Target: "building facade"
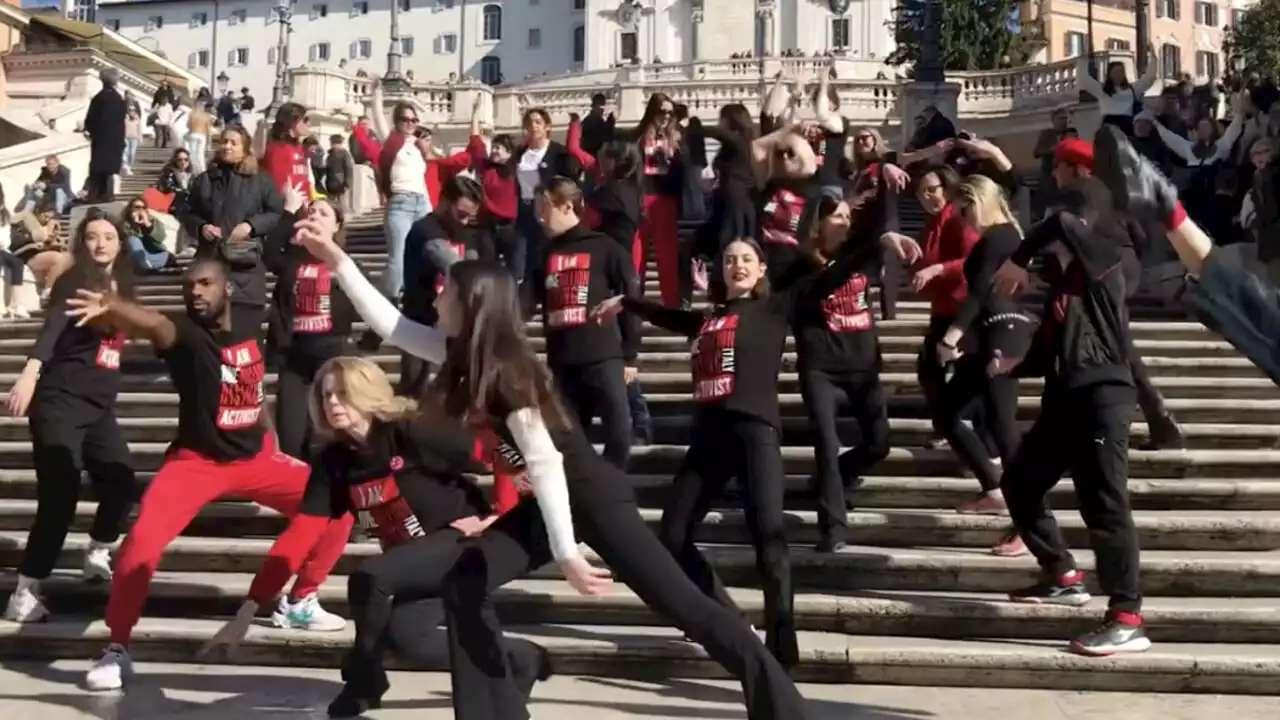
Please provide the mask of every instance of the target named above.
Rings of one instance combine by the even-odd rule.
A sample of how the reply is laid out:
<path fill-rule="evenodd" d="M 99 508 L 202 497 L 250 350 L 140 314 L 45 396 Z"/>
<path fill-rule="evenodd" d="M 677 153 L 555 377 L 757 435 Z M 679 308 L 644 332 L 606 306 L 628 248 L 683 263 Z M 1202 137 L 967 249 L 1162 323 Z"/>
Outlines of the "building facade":
<path fill-rule="evenodd" d="M 795 49 L 810 54 L 831 49 L 852 58 L 873 60 L 887 56 L 893 49 L 892 34 L 885 24 L 892 16 L 892 0 L 293 0 L 292 6 L 285 0 L 61 0 L 67 16 L 103 24 L 211 80 L 225 73 L 231 88 L 247 87 L 259 98 L 269 98 L 274 81 L 282 2 L 292 10 L 285 23 L 288 66 L 316 65 L 382 74 L 387 66 L 393 2 L 397 5 L 404 69 L 423 82 L 470 75 L 491 85 L 630 63 L 677 63 L 722 58 L 747 50 L 757 57 Z"/>
<path fill-rule="evenodd" d="M 1225 28 L 1234 22 L 1237 14 L 1253 4 L 1253 0 L 1149 0 L 1149 23 L 1151 40 L 1155 45 L 1162 76 L 1172 79 L 1188 74 L 1198 82 L 1221 75 L 1226 61 L 1222 48 Z M 1030 5 L 1046 44 L 1039 61 L 1054 62 L 1084 55 L 1087 51 L 1089 35 L 1088 4 L 1080 0 L 1040 0 Z M 1135 0 L 1096 0 L 1093 4 L 1093 42 L 1095 50 L 1137 51 Z"/>

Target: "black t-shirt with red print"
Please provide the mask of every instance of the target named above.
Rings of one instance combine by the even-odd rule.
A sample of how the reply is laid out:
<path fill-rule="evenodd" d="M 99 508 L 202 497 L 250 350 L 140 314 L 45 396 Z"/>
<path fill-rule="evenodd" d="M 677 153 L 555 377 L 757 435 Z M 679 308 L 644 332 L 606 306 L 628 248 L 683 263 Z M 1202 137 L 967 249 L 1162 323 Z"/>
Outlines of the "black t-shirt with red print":
<path fill-rule="evenodd" d="M 289 350 L 291 354 L 317 358 L 328 358 L 332 353 L 332 348 L 350 335 L 355 312 L 350 302 L 325 263 L 313 257 L 303 247 L 290 245 L 286 251 L 283 261 L 276 270 L 278 278 L 273 295 L 273 300 L 278 328 L 274 330 L 276 347 Z"/>
<path fill-rule="evenodd" d="M 360 527 L 379 541 L 384 550 L 448 527 L 451 522 L 467 516 L 487 516 L 492 511 L 484 493 L 464 473 L 483 473 L 487 470 L 472 458 L 472 436 L 461 428 L 428 430 L 408 420 L 373 423 L 364 444 L 358 446 L 342 441 L 330 442 L 311 456 L 311 474 L 300 507 L 300 513 L 336 519 L 353 512 Z"/>
<path fill-rule="evenodd" d="M 162 354 L 179 397 L 179 427 L 172 447 L 188 449 L 216 462 L 229 462 L 254 457 L 262 449 L 264 429 L 260 421 L 264 403 L 265 366 L 255 327 L 233 327 L 228 331 L 202 326 L 184 313 L 172 318 L 177 330 L 174 345 Z"/>
<path fill-rule="evenodd" d="M 798 295 L 792 321 L 792 328 L 796 343 L 799 368 L 844 373 L 878 373 L 881 366 L 881 354 L 875 330 L 869 292 L 880 267 L 880 259 L 874 251 L 859 254 L 861 260 L 844 282 L 833 289 L 825 286 L 813 286 Z M 815 277 L 824 272 L 824 266 L 805 256 L 797 260 L 794 266 L 788 269 L 787 276 L 796 278 Z M 867 237 L 860 241 L 879 244 L 877 239 Z M 851 238 L 850 243 L 859 241 Z"/>
<path fill-rule="evenodd" d="M 66 300 L 75 295 L 80 283 L 70 275 L 63 275 L 53 286 L 43 325 L 29 357 L 43 362 L 34 401 L 39 402 L 41 395 L 57 394 L 76 398 L 103 409 L 114 403 L 120 387 L 120 362 L 125 339 L 124 333 L 116 330 L 102 330 L 94 324 L 76 328 L 75 320 L 66 315 Z"/>
<path fill-rule="evenodd" d="M 760 207 L 758 226 L 760 235 L 759 240 L 762 245 L 778 245 L 795 246 L 799 244 L 798 233 L 801 220 L 806 205 L 819 188 L 810 178 L 800 180 L 781 180 L 768 183 L 763 192 L 764 203 Z"/>
<path fill-rule="evenodd" d="M 635 317 L 623 316 L 614 321 L 597 322 L 589 317 L 591 308 L 610 297 L 639 293 L 635 273 L 629 253 L 615 241 L 607 236 L 578 225 L 561 235 L 544 241 L 543 273 L 536 275 L 535 292 L 543 301 L 548 363 L 553 367 L 582 366 L 613 359 L 635 362 L 639 348 L 641 329 Z"/>

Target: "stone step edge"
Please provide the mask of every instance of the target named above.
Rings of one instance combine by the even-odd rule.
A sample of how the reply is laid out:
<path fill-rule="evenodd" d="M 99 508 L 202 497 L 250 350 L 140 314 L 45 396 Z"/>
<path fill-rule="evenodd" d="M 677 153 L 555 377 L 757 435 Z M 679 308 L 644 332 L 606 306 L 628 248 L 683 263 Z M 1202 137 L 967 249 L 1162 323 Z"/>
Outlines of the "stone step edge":
<path fill-rule="evenodd" d="M 1086 658 L 1063 653 L 1064 642 L 1047 641 L 1018 643 L 863 636 L 800 631 L 801 664 L 793 674 L 797 681 L 878 684 L 1007 687 L 1238 694 L 1268 694 L 1280 679 L 1280 648 L 1270 646 L 1249 647 L 1226 653 L 1219 646 L 1190 644 L 1157 645 L 1148 653 L 1108 658 Z M 676 629 L 632 626 L 550 626 L 511 626 L 505 631 L 547 647 L 556 673 L 615 676 L 724 677 L 724 671 L 708 660 L 701 648 L 682 640 Z M 241 664 L 282 664 L 336 668 L 353 636 L 353 630 L 322 634 L 257 627 L 251 629 L 234 662 Z M 0 625 L 0 654 L 26 659 L 88 656 L 105 646 L 109 633 L 103 622 L 79 618 L 30 626 Z M 132 650 L 144 673 L 146 662 L 193 662 L 195 653 L 222 625 L 221 621 L 144 619 L 134 631 Z M 425 670 L 444 670 L 442 661 Z"/>

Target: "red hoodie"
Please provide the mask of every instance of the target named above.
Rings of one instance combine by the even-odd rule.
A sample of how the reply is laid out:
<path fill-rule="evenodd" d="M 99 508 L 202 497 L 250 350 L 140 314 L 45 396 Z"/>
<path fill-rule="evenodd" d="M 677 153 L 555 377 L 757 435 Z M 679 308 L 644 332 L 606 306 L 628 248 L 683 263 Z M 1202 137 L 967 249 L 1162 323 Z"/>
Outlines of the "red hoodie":
<path fill-rule="evenodd" d="M 963 273 L 964 261 L 981 236 L 956 212 L 951 204 L 947 204 L 939 213 L 930 219 L 922 235 L 921 242 L 922 257 L 911 270 L 916 271 L 935 264 L 942 264 L 944 270 L 923 288 L 922 292 L 930 298 L 932 316 L 953 317 L 967 295 L 967 285 Z"/>
<path fill-rule="evenodd" d="M 517 211 L 517 184 L 515 172 L 509 167 L 505 168 L 491 162 L 483 138 L 479 135 L 470 135 L 467 149 L 483 189 L 483 210 L 487 216 L 507 221 L 515 220 Z"/>
<path fill-rule="evenodd" d="M 300 143 L 271 140 L 266 143 L 263 157 L 260 161 L 260 169 L 272 178 L 278 190 L 282 192 L 287 186 L 301 187 L 304 197 L 310 197 L 312 187 L 310 165 L 309 161 Z"/>

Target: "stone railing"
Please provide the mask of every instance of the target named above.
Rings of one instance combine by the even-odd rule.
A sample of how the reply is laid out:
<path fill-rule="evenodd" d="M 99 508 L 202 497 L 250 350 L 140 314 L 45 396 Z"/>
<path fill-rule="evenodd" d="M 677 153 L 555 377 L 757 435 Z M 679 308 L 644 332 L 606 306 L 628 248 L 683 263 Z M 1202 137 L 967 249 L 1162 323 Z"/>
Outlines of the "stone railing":
<path fill-rule="evenodd" d="M 551 77 L 542 77 L 496 88 L 472 82 L 447 84 L 415 83 L 407 96 L 387 98 L 388 104 L 410 97 L 417 102 L 424 122 L 447 129 L 463 129 L 469 122 L 474 99 L 481 97 L 483 123 L 505 130 L 518 128 L 524 113 L 533 106 L 547 110 L 556 125 L 565 123 L 571 113 L 585 113 L 597 92 L 606 96 L 622 125 L 637 124 L 652 93 L 663 92 L 705 121 L 714 120 L 722 105 L 739 102 L 755 113 L 777 76 L 806 79 L 811 88 L 820 73 L 835 68 L 832 86 L 840 98 L 842 113 L 853 122 L 906 133 L 901 119 L 915 117 L 925 106 L 934 104 L 965 127 L 992 137 L 1010 133 L 1032 133 L 1048 125 L 1049 110 L 1058 107 L 1091 110 L 1092 104 L 1081 107 L 1076 84 L 1077 60 L 983 72 L 952 72 L 941 84 L 924 84 L 893 76 L 894 69 L 877 62 L 844 58 L 767 58 L 716 60 L 669 65 L 636 65 Z M 373 80 L 325 69 L 303 67 L 293 70 L 293 99 L 310 107 L 346 115 L 363 113 Z M 1100 66 L 1114 59 L 1133 65 L 1127 52 L 1099 55 Z"/>

